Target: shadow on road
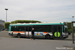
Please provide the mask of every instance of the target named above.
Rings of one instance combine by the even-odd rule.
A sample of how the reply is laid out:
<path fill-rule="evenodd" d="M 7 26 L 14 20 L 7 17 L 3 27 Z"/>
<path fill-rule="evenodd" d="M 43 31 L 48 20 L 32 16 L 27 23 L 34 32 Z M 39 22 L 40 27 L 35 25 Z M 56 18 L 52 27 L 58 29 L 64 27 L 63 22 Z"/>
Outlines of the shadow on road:
<path fill-rule="evenodd" d="M 56 39 L 51 39 L 39 38 L 35 38 L 35 40 L 59 40 L 68 41 L 72 41 L 72 39 L 62 39 L 54 38 Z M 29 38 L 21 37 L 23 39 L 32 39 L 28 37 Z M 18 37 L 14 37 L 12 38 L 16 38 Z"/>
<path fill-rule="evenodd" d="M 65 41 L 72 41 L 72 39 L 65 39 Z"/>

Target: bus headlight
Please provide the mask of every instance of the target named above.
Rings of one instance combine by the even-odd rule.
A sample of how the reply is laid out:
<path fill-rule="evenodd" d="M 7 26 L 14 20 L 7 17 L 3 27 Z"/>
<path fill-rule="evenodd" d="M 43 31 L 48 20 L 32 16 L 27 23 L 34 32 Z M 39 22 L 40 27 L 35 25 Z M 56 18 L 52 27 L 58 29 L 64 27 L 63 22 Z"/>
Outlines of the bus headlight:
<path fill-rule="evenodd" d="M 48 33 L 52 36 L 54 34 L 50 33 Z"/>
<path fill-rule="evenodd" d="M 68 35 L 68 33 L 62 33 L 62 35 Z"/>
<path fill-rule="evenodd" d="M 62 35 L 65 35 L 65 33 L 62 33 Z"/>

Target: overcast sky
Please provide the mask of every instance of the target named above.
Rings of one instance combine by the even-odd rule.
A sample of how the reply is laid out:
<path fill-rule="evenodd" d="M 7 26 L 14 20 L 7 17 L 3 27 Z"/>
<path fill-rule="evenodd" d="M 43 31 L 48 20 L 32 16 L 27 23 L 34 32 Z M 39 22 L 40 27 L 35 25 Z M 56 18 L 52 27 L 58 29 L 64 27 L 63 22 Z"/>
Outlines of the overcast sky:
<path fill-rule="evenodd" d="M 5 22 L 6 20 L 6 13 L 5 8 L 6 8 L 10 9 L 7 11 L 7 14 L 8 20 L 6 21 L 10 22 L 16 20 L 38 20 L 44 22 L 64 22 L 64 21 L 68 22 L 72 21 L 72 16 L 75 16 L 75 0 L 0 0 L 0 19 L 4 20 Z"/>

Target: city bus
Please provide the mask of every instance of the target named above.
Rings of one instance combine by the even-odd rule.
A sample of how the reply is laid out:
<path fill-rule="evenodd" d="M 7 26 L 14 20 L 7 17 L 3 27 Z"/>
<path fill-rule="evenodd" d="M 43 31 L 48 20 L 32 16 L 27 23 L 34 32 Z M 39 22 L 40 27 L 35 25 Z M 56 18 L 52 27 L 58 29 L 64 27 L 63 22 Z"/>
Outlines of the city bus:
<path fill-rule="evenodd" d="M 9 35 L 19 37 L 17 38 L 24 37 L 32 37 L 32 28 L 34 28 L 34 37 L 39 38 L 43 38 L 50 39 L 59 38 L 63 39 L 68 38 L 69 35 L 68 32 L 66 23 L 60 23 L 62 22 L 58 23 L 24 23 L 14 24 L 10 24 L 9 27 Z"/>

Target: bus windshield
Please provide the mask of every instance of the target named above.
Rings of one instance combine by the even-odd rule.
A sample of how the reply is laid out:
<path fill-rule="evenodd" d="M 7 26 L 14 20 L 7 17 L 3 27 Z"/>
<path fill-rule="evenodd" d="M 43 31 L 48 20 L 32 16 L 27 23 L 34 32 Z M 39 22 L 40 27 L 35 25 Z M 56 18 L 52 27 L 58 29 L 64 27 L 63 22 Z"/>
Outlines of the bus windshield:
<path fill-rule="evenodd" d="M 64 32 L 68 32 L 68 28 L 65 24 L 64 27 Z"/>

